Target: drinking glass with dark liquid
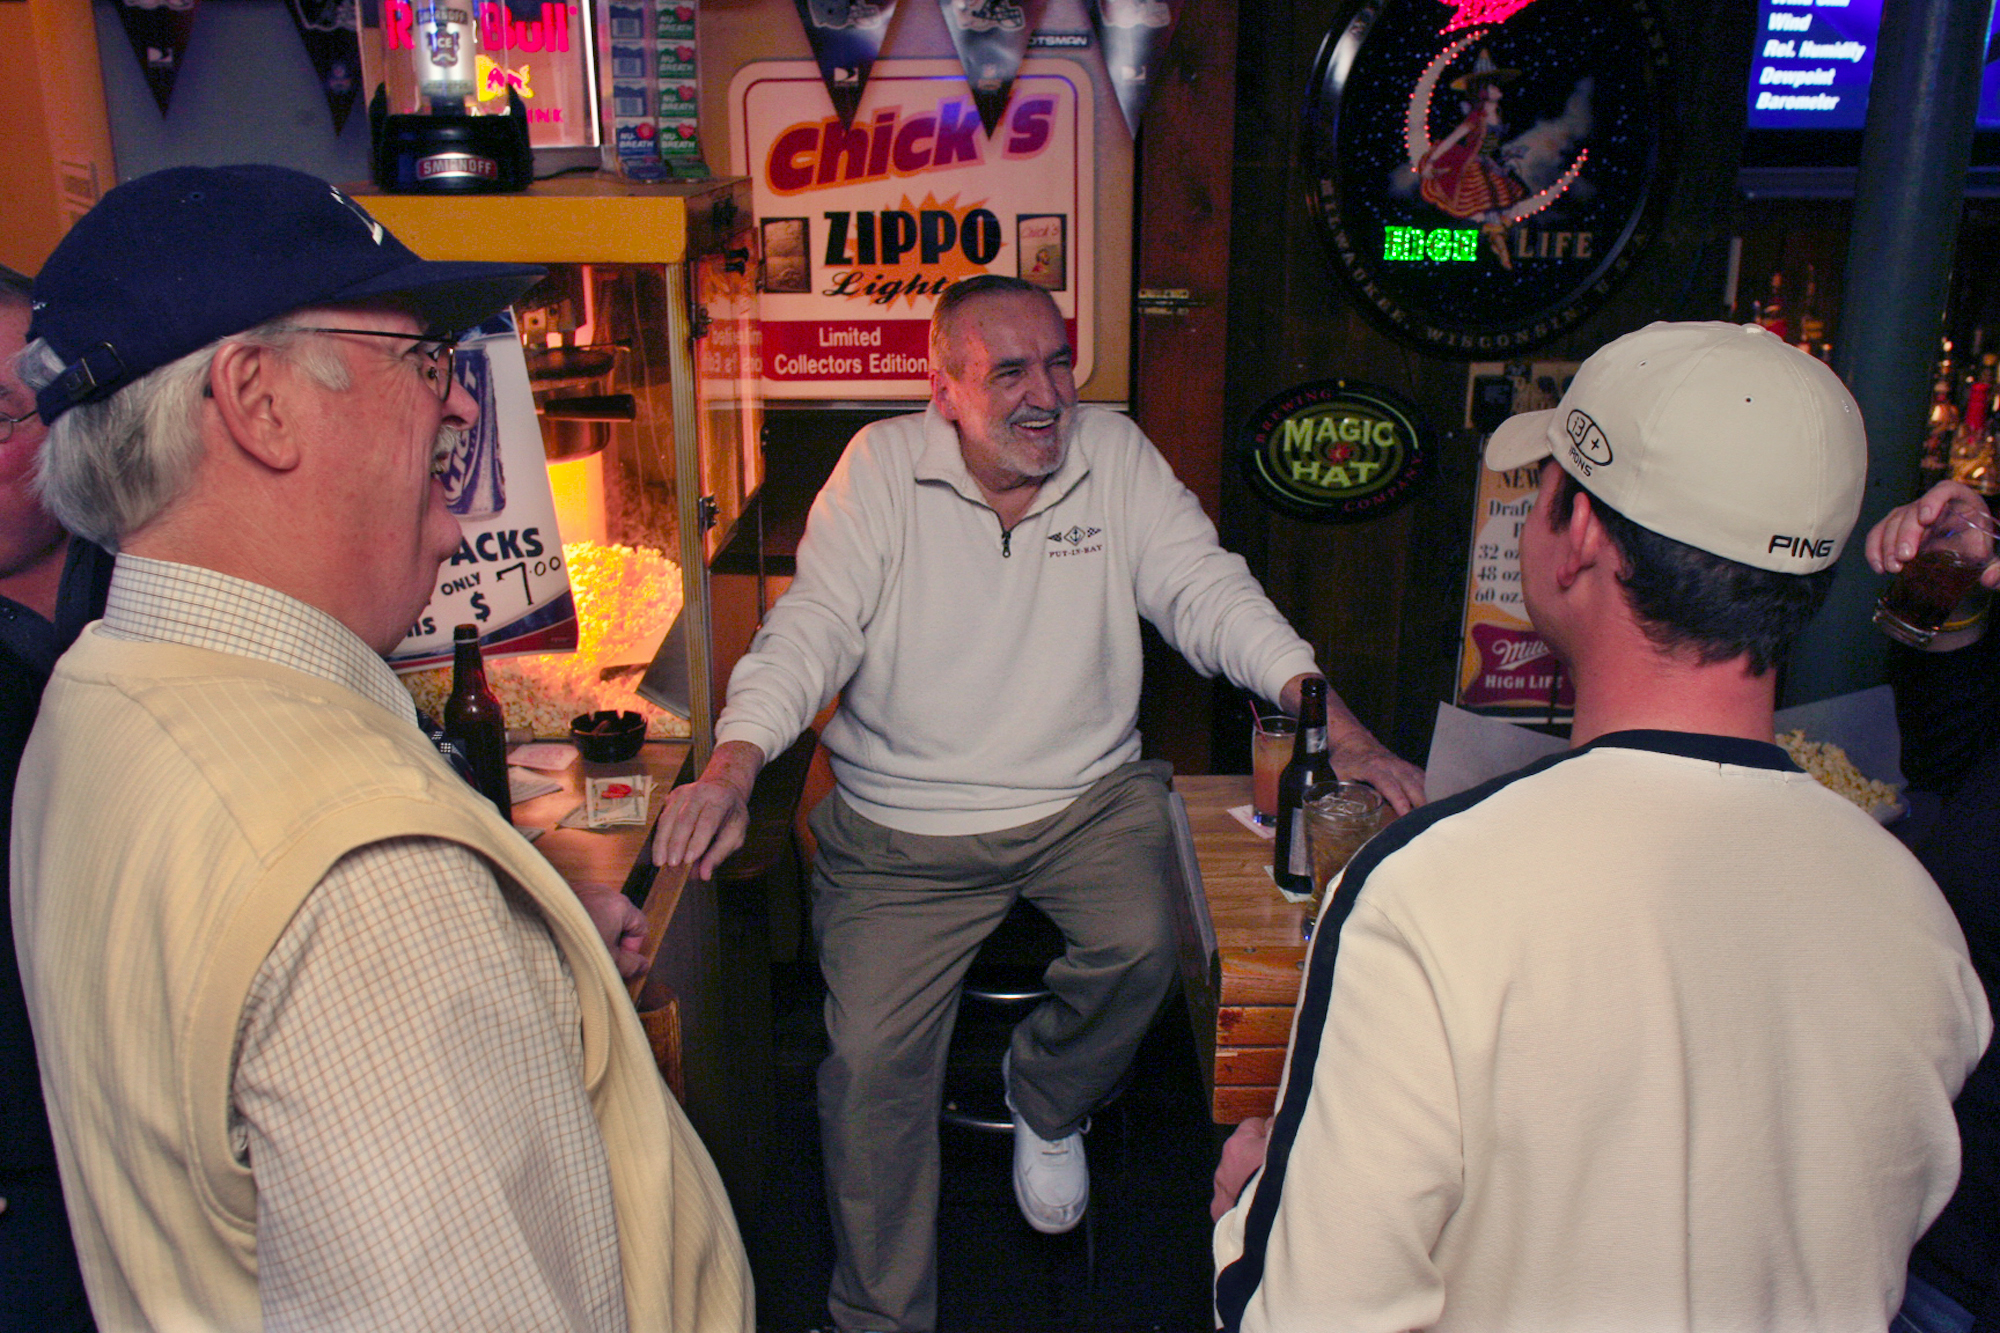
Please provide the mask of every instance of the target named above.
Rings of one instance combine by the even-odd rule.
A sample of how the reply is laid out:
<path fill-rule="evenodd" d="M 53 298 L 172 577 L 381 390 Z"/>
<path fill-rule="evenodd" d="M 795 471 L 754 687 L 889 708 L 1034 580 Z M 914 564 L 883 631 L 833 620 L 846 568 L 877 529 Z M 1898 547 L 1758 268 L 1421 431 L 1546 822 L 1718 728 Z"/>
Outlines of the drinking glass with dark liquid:
<path fill-rule="evenodd" d="M 1903 566 L 1879 599 L 1872 620 L 1883 632 L 1898 641 L 1920 649 L 1929 644 L 1956 608 L 1978 583 L 1981 574 L 1994 558 L 1996 523 L 1992 517 L 1949 505 L 1926 530 L 1917 552 Z"/>

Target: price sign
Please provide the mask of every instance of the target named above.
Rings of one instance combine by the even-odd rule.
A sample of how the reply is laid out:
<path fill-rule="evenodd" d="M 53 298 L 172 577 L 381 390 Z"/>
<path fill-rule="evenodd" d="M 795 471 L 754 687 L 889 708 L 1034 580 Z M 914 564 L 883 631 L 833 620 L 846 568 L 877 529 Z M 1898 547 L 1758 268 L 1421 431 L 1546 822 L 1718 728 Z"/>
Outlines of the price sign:
<path fill-rule="evenodd" d="M 1531 516 L 1539 486 L 1539 467 L 1500 472 L 1482 467 L 1476 498 L 1463 625 L 1457 703 L 1467 709 L 1506 716 L 1534 716 L 1564 721 L 1573 708 L 1573 687 L 1547 643 L 1534 631 L 1522 599 L 1519 538 Z M 1476 363 L 1470 367 L 1467 426 L 1485 426 L 1479 394 L 1506 380 L 1512 412 L 1552 408 L 1578 365 L 1573 362 Z"/>
<path fill-rule="evenodd" d="M 388 661 L 397 670 L 411 670 L 451 661 L 454 626 L 463 623 L 477 624 L 487 657 L 573 650 L 579 641 L 576 614 L 524 356 L 511 312 L 503 312 L 460 341 L 454 374 L 481 409 L 477 423 L 460 438 L 444 468 L 447 499 L 462 525 L 460 547 L 443 564 L 432 598 Z"/>

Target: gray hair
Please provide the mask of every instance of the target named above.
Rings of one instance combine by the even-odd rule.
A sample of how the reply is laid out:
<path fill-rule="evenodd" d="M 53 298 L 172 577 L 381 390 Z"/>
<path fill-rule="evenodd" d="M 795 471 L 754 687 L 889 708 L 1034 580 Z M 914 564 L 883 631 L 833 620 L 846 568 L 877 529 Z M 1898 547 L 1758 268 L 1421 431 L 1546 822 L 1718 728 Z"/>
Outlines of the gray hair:
<path fill-rule="evenodd" d="M 956 375 L 962 367 L 963 361 L 955 334 L 959 309 L 973 300 L 986 295 L 1025 295 L 1042 298 L 1053 309 L 1057 308 L 1053 298 L 1046 289 L 1014 276 L 988 273 L 957 281 L 947 288 L 934 307 L 929 327 L 928 350 L 931 367 L 948 375 Z"/>
<path fill-rule="evenodd" d="M 283 317 L 213 343 L 150 372 L 105 399 L 72 407 L 50 424 L 38 461 L 35 487 L 44 506 L 68 530 L 113 550 L 121 538 L 147 525 L 186 491 L 202 457 L 201 409 L 215 355 L 225 344 L 242 343 L 274 349 L 317 385 L 336 393 L 352 385 L 347 365 L 334 350 L 309 338 Z M 36 339 L 15 358 L 22 381 L 37 390 L 53 382 L 64 366 L 45 340 Z"/>

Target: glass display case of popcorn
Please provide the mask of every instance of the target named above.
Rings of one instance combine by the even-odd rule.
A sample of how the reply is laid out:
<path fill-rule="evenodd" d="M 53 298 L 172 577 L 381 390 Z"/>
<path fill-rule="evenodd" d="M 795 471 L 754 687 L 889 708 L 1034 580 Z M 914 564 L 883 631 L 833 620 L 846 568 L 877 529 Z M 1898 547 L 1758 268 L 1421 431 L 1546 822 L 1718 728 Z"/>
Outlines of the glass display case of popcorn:
<path fill-rule="evenodd" d="M 632 709 L 647 716 L 649 738 L 691 738 L 697 767 L 706 760 L 721 685 L 714 664 L 707 570 L 762 482 L 761 410 L 754 379 L 755 275 L 745 188 L 733 181 L 647 185 L 593 177 L 537 183 L 526 195 L 455 196 L 368 195 L 366 208 L 420 254 L 438 260 L 500 260 L 543 264 L 549 273 L 514 309 L 576 616 L 574 650 L 511 655 L 489 649 L 489 679 L 507 711 L 508 730 L 544 738 L 565 736 L 573 715 L 601 709 Z M 433 710 L 449 690 L 449 670 L 430 668 L 404 676 L 420 705 Z M 453 561 L 440 573 L 440 593 L 459 581 L 511 571 L 511 564 L 458 573 Z"/>

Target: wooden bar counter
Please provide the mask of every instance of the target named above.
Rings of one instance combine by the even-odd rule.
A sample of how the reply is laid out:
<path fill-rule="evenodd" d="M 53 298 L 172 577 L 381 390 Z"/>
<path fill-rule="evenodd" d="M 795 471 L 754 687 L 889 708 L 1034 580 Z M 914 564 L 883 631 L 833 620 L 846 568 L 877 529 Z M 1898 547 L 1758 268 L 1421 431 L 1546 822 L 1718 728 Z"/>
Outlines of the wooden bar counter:
<path fill-rule="evenodd" d="M 629 767 L 652 775 L 654 786 L 645 823 L 600 829 L 562 827 L 557 822 L 583 802 L 582 780 L 586 773 L 609 774 L 629 766 L 596 766 L 576 760 L 565 770 L 542 774 L 561 784 L 561 790 L 515 804 L 514 820 L 525 834 L 544 828 L 533 844 L 574 888 L 599 887 L 622 890 L 647 916 L 647 932 L 642 951 L 651 961 L 648 971 L 629 986 L 640 1013 L 666 1026 L 662 1072 L 685 1106 L 689 1100 L 687 1054 L 681 1034 L 709 1030 L 714 906 L 712 885 L 689 880 L 686 867 L 654 872 L 647 843 L 652 825 L 687 753 L 686 742 L 648 742 Z"/>
<path fill-rule="evenodd" d="M 652 825 L 689 749 L 685 741 L 648 742 L 630 768 L 641 768 L 655 779 L 646 824 L 597 829 L 557 827 L 557 821 L 582 802 L 584 773 L 609 774 L 629 767 L 578 763 L 544 776 L 563 784 L 559 791 L 514 804 L 514 821 L 524 833 L 546 828 L 533 844 L 573 887 L 600 886 L 623 891 L 647 916 L 646 952 L 651 966 L 629 989 L 648 1029 L 659 1026 L 662 1071 L 733 1188 L 742 1175 L 737 1163 L 741 1121 L 732 1117 L 733 1096 L 727 1059 L 729 1027 L 717 884 L 689 877 L 685 867 L 653 871 L 647 845 Z"/>
<path fill-rule="evenodd" d="M 772 1120 L 772 1021 L 770 1001 L 770 889 L 765 879 L 788 845 L 799 792 L 817 740 L 810 731 L 763 769 L 751 801 L 751 826 L 744 846 L 709 879 L 691 877 L 687 867 L 653 868 L 648 845 L 653 822 L 677 777 L 685 777 L 686 741 L 647 742 L 636 762 L 610 766 L 573 763 L 565 771 L 547 774 L 562 790 L 515 804 L 515 823 L 525 832 L 544 828 L 534 845 L 573 887 L 603 886 L 622 891 L 647 917 L 644 951 L 651 964 L 629 989 L 663 1074 L 715 1162 L 739 1217 L 747 1226 L 761 1204 L 763 1172 Z M 582 778 L 643 770 L 655 779 L 646 824 L 598 830 L 555 826 L 582 798 Z"/>
<path fill-rule="evenodd" d="M 1186 822 L 1176 903 L 1183 987 L 1208 1090 L 1213 1121 L 1226 1125 L 1270 1114 L 1274 1106 L 1306 951 L 1302 935 L 1305 907 L 1286 902 L 1268 874 L 1273 844 L 1246 829 L 1227 812 L 1251 801 L 1249 776 L 1177 776 L 1172 785 Z"/>

